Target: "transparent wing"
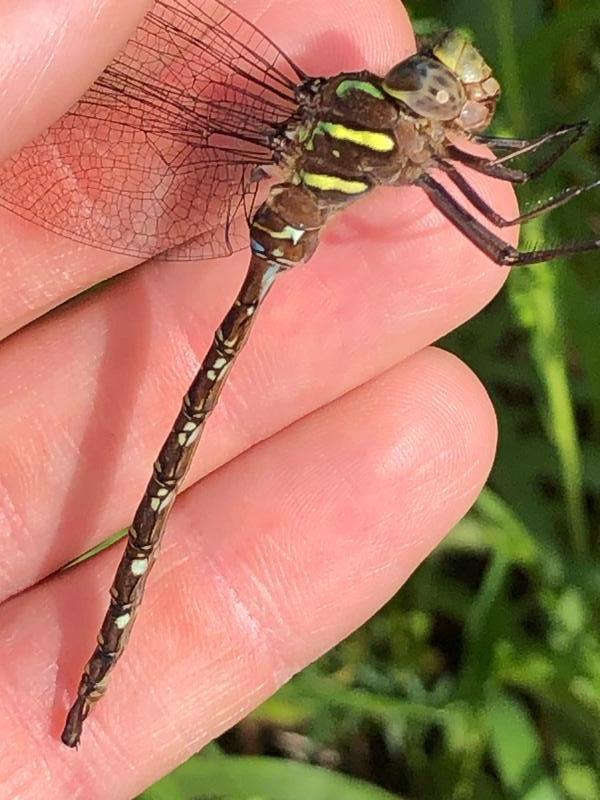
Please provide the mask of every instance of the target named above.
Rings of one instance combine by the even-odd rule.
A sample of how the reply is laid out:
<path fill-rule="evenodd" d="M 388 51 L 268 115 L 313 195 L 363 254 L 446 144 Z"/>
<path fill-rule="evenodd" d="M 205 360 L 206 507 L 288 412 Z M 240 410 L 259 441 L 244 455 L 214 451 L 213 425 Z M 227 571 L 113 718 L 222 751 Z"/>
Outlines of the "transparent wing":
<path fill-rule="evenodd" d="M 180 259 L 210 258 L 226 254 L 244 245 L 244 227 L 233 221 L 236 213 L 251 205 L 255 192 L 256 166 L 273 161 L 268 138 L 295 110 L 294 87 L 303 75 L 285 55 L 257 29 L 218 0 L 157 0 L 120 56 L 101 75 L 76 105 L 50 128 L 0 167 L 0 205 L 24 218 L 64 236 L 106 250 L 146 258 L 171 249 L 170 257 Z"/>

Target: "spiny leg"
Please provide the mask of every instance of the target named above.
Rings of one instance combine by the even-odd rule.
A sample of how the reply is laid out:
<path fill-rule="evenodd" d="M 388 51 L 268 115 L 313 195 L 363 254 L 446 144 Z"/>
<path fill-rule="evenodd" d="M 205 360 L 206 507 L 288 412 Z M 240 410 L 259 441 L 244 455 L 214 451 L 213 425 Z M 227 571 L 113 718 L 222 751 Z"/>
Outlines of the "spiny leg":
<path fill-rule="evenodd" d="M 516 184 L 521 184 L 526 183 L 529 179 L 528 173 L 522 170 L 510 168 L 501 163 L 497 163 L 497 159 L 491 159 L 474 155 L 463 151 L 459 148 L 453 145 L 448 145 L 445 149 L 445 154 L 447 158 L 465 165 L 478 172 L 495 178 L 501 180 Z"/>
<path fill-rule="evenodd" d="M 476 208 L 491 222 L 499 228 L 508 227 L 529 221 L 545 213 L 556 209 L 566 204 L 577 197 L 600 186 L 600 179 L 584 186 L 568 188 L 556 196 L 539 203 L 532 209 L 512 219 L 508 220 L 497 213 L 478 193 L 461 173 L 449 162 L 437 161 L 439 168 L 444 171 L 469 202 Z"/>
<path fill-rule="evenodd" d="M 74 748 L 79 742 L 83 724 L 93 704 L 105 693 L 108 676 L 124 649 L 132 627 L 136 611 L 142 599 L 147 578 L 156 555 L 170 509 L 189 468 L 207 417 L 215 407 L 230 368 L 246 341 L 257 310 L 274 281 L 280 268 L 277 264 L 253 256 L 243 285 L 233 305 L 216 331 L 212 345 L 185 396 L 178 416 L 155 462 L 152 475 L 128 533 L 128 540 L 110 591 L 110 604 L 98 636 L 97 645 L 83 672 L 75 701 L 69 712 L 61 738 L 64 744 Z"/>
<path fill-rule="evenodd" d="M 508 266 L 523 266 L 550 260 L 561 256 L 590 251 L 600 250 L 600 239 L 571 242 L 556 248 L 548 249 L 541 248 L 528 251 L 521 251 L 505 242 L 482 225 L 475 217 L 462 207 L 446 189 L 430 175 L 425 174 L 416 183 L 424 189 L 434 204 L 464 235 L 497 264 Z"/>
<path fill-rule="evenodd" d="M 582 137 L 588 127 L 588 122 L 582 122 L 562 126 L 556 130 L 545 134 L 533 140 L 515 139 L 501 139 L 494 137 L 477 136 L 472 139 L 477 142 L 510 150 L 507 155 L 491 159 L 472 155 L 453 145 L 448 146 L 447 154 L 450 159 L 466 165 L 477 171 L 505 181 L 522 184 L 538 177 L 544 173 L 577 141 Z M 526 154 L 535 152 L 545 144 L 556 141 L 559 145 L 539 165 L 532 170 L 521 170 L 507 167 L 506 163 Z"/>
<path fill-rule="evenodd" d="M 513 157 L 537 150 L 546 143 L 563 137 L 567 137 L 563 152 L 582 137 L 588 131 L 590 123 L 587 119 L 579 122 L 564 124 L 535 138 L 530 139 L 491 136 L 483 134 L 472 135 L 472 141 L 485 145 L 493 149 L 506 150 L 515 153 Z"/>

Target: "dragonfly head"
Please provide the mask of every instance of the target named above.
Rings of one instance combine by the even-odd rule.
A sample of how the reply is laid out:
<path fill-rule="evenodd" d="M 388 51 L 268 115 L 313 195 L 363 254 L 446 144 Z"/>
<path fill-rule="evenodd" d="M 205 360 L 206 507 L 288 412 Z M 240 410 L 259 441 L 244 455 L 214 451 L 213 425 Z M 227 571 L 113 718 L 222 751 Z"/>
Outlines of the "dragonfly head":
<path fill-rule="evenodd" d="M 481 131 L 487 127 L 493 118 L 501 90 L 499 83 L 493 76 L 492 71 L 473 44 L 456 31 L 447 31 L 432 37 L 418 39 L 418 53 L 404 60 L 391 69 L 383 80 L 382 88 L 390 96 L 406 105 L 412 112 L 426 119 L 444 122 L 452 122 L 467 132 Z"/>

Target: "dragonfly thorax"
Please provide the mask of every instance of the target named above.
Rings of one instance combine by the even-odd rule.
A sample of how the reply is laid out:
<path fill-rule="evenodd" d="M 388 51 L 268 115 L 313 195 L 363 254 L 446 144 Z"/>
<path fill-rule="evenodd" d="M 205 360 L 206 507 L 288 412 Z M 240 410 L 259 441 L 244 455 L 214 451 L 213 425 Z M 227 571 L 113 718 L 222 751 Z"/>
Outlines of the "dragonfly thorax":
<path fill-rule="evenodd" d="M 487 127 L 493 116 L 501 89 L 489 67 L 475 47 L 458 32 L 445 32 L 432 38 L 418 39 L 418 52 L 393 67 L 383 78 L 367 71 L 341 74 L 331 78 L 308 78 L 295 89 L 298 111 L 286 126 L 282 126 L 272 141 L 274 159 L 283 169 L 285 181 L 274 189 L 254 217 L 252 228 L 252 245 L 255 256 L 275 262 L 286 268 L 311 256 L 317 244 L 319 231 L 330 215 L 379 185 L 413 184 L 443 156 L 451 134 L 469 135 Z"/>
<path fill-rule="evenodd" d="M 310 257 L 316 248 L 320 231 L 329 217 L 378 185 L 398 183 L 408 164 L 408 159 L 397 139 L 401 117 L 397 104 L 383 93 L 379 77 L 365 71 L 356 73 L 346 73 L 330 78 L 310 79 L 298 88 L 299 109 L 286 128 L 280 129 L 271 141 L 275 160 L 282 170 L 284 181 L 271 189 L 267 198 L 255 214 L 251 227 L 252 248 L 254 255 L 287 268 Z"/>

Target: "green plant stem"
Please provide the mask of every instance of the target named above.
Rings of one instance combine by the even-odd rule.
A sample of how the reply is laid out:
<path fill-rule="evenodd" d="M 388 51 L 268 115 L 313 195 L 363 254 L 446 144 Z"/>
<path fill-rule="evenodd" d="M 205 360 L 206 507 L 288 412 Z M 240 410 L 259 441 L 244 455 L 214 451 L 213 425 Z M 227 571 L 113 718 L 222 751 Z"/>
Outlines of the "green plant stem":
<path fill-rule="evenodd" d="M 549 434 L 558 454 L 563 490 L 565 495 L 572 551 L 580 558 L 587 552 L 587 527 L 584 503 L 582 460 L 568 375 L 566 346 L 560 310 L 558 289 L 560 264 L 541 264 L 530 270 L 525 279 L 511 281 L 509 295 L 518 320 L 530 331 L 535 366 L 545 388 Z M 519 67 L 514 17 L 514 0 L 506 0 L 506 2 L 494 5 L 497 31 L 505 80 L 511 89 L 506 98 L 513 130 L 525 131 L 527 121 L 522 101 L 523 89 Z M 536 235 L 543 239 L 543 226 L 539 222 L 533 229 Z"/>
<path fill-rule="evenodd" d="M 461 699 L 467 699 L 470 704 L 481 704 L 486 690 L 486 677 L 493 673 L 492 664 L 494 657 L 494 645 L 498 636 L 497 626 L 493 621 L 493 616 L 511 566 L 511 561 L 505 554 L 495 551 L 475 601 L 465 622 L 465 666 L 459 684 L 458 694 Z"/>

